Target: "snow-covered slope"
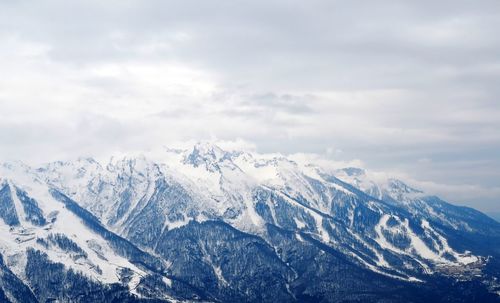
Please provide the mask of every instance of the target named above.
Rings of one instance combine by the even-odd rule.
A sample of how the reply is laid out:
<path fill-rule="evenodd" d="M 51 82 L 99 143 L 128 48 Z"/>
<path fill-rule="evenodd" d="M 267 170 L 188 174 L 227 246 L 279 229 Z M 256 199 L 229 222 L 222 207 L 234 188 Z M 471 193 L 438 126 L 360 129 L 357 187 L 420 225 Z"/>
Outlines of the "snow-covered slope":
<path fill-rule="evenodd" d="M 471 232 L 486 233 L 494 232 L 497 224 L 488 217 L 474 209 L 454 206 L 430 194 L 414 188 L 400 180 L 392 178 L 382 178 L 379 176 L 374 176 L 362 169 L 352 168 L 345 168 L 334 171 L 336 177 L 343 181 L 353 185 L 367 194 L 377 198 L 395 206 L 403 208 L 415 216 L 427 219 L 446 226 L 452 229 Z M 489 230 L 491 226 L 494 230 Z"/>
<path fill-rule="evenodd" d="M 211 143 L 199 143 L 190 150 L 167 150 L 163 163 L 153 163 L 144 157 L 129 159 L 115 160 L 103 167 L 92 159 L 82 159 L 73 163 L 51 163 L 36 173 L 49 184 L 63 191 L 93 213 L 114 230 L 148 248 L 154 248 L 154 241 L 164 232 L 187 224 L 190 220 L 201 221 L 212 219 L 220 219 L 244 231 L 260 235 L 264 233 L 266 223 L 293 230 L 307 232 L 329 246 L 335 247 L 374 271 L 390 274 L 406 279 L 418 279 L 409 272 L 433 272 L 433 266 L 438 264 L 459 265 L 479 261 L 480 257 L 451 248 L 445 237 L 424 217 L 416 218 L 386 202 L 389 196 L 400 204 L 414 202 L 422 193 L 409 187 L 397 180 L 391 180 L 386 187 L 373 186 L 367 187 L 357 179 L 345 180 L 354 187 L 340 181 L 335 175 L 327 174 L 318 167 L 294 162 L 281 155 L 261 155 L 238 151 L 225 151 Z M 399 268 L 391 260 L 400 258 L 414 260 L 405 268 Z M 418 199 L 431 212 L 434 208 Z"/>
<path fill-rule="evenodd" d="M 64 275 L 68 272 L 82 274 L 81 279 L 103 286 L 117 284 L 123 285 L 132 294 L 138 294 L 134 291 L 142 279 L 152 273 L 148 268 L 148 262 L 135 262 L 139 259 L 143 261 L 149 257 L 129 243 L 108 231 L 103 227 L 78 213 L 84 209 L 69 206 L 67 201 L 62 200 L 58 193 L 42 180 L 38 178 L 38 173 L 30 168 L 19 163 L 2 164 L 0 174 L 0 254 L 4 265 L 20 279 L 31 286 L 38 282 L 30 270 L 41 264 L 61 264 L 63 269 L 57 274 Z M 50 279 L 46 276 L 42 279 Z"/>
<path fill-rule="evenodd" d="M 31 175 L 18 176 L 19 171 L 6 172 L 4 169 L 2 179 L 0 179 L 0 199 L 3 210 L 0 222 L 0 251 L 7 266 L 20 277 L 26 279 L 25 272 L 27 253 L 27 248 L 34 248 L 47 254 L 51 261 L 62 263 L 68 268 L 85 273 L 94 279 L 108 284 L 119 282 L 119 273 L 122 268 L 129 268 L 134 274 L 130 283 L 137 281 L 144 272 L 124 258 L 118 255 L 105 239 L 91 230 L 73 213 L 66 208 L 64 204 L 58 201 L 51 195 L 47 186 Z"/>
<path fill-rule="evenodd" d="M 497 285 L 489 267 L 496 253 L 500 257 L 499 244 L 488 247 L 484 242 L 500 238 L 500 224 L 471 209 L 456 207 L 394 179 L 373 181 L 363 169 L 345 168 L 333 171 L 308 163 L 298 163 L 282 155 L 266 155 L 242 151 L 226 151 L 211 143 L 200 143 L 186 150 L 168 149 L 154 161 L 146 156 L 113 159 L 108 163 L 99 163 L 92 159 L 82 158 L 72 162 L 53 162 L 38 168 L 31 168 L 19 163 L 2 164 L 0 178 L 0 251 L 8 267 L 25 281 L 26 252 L 31 248 L 44 252 L 53 261 L 107 284 L 119 282 L 124 268 L 128 268 L 127 286 L 132 292 L 150 271 L 130 261 L 130 255 L 120 253 L 102 233 L 97 232 L 71 211 L 72 203 L 91 213 L 105 229 L 122 236 L 165 266 L 163 278 L 163 297 L 177 294 L 183 298 L 187 291 L 174 281 L 182 281 L 197 291 L 197 296 L 221 300 L 240 298 L 235 294 L 246 293 L 235 280 L 240 266 L 231 254 L 242 260 L 240 247 L 222 248 L 218 242 L 201 245 L 216 236 L 231 240 L 237 235 L 231 228 L 263 240 L 262 245 L 269 245 L 277 261 L 270 261 L 268 251 L 262 256 L 263 264 L 285 280 L 283 296 L 298 297 L 291 285 L 302 279 L 298 254 L 291 259 L 284 253 L 293 247 L 301 251 L 312 253 L 310 246 L 318 250 L 314 263 L 323 268 L 322 254 L 332 254 L 347 264 L 393 281 L 424 283 L 437 276 L 449 276 L 469 280 L 475 275 L 492 290 Z M 165 245 L 181 234 L 201 240 L 191 243 L 198 249 L 182 252 Z M 208 276 L 200 281 L 189 271 Z M 196 225 L 202 222 L 214 222 L 226 225 Z M 209 279 L 216 279 L 216 286 L 206 286 Z M 235 261 L 235 267 L 230 270 L 225 264 Z M 292 236 L 284 242 L 284 234 L 278 237 L 281 232 Z M 218 259 L 227 254 L 225 263 Z M 207 265 L 208 271 L 198 272 Z"/>

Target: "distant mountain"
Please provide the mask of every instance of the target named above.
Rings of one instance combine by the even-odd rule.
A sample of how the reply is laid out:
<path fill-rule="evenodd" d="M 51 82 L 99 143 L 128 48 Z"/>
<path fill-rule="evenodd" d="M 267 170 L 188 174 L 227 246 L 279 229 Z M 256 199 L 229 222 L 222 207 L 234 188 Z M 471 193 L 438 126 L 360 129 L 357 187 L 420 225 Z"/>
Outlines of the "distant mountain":
<path fill-rule="evenodd" d="M 70 162 L 55 162 L 34 169 L 21 163 L 3 163 L 0 170 L 0 302 L 152 302 L 388 302 L 500 302 L 500 223 L 473 209 L 455 206 L 394 179 L 376 180 L 361 168 L 328 169 L 309 163 L 298 163 L 284 156 L 224 150 L 211 143 L 200 143 L 186 150 L 166 150 L 160 161 L 153 161 L 147 157 L 116 158 L 105 165 L 87 157 Z"/>

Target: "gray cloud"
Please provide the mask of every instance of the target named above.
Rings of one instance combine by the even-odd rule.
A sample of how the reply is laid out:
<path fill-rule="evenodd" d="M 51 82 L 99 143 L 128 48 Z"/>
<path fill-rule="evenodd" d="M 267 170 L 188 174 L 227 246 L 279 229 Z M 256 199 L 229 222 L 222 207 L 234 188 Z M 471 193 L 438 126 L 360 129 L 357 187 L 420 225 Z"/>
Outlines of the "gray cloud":
<path fill-rule="evenodd" d="M 20 158 L 30 163 L 85 154 L 97 155 L 153 148 L 180 140 L 200 139 L 245 140 L 254 142 L 259 151 L 308 152 L 323 153 L 327 150 L 343 150 L 334 154 L 339 160 L 362 159 L 367 167 L 403 173 L 438 192 L 438 184 L 448 199 L 490 211 L 499 210 L 500 130 L 500 41 L 497 31 L 500 26 L 500 3 L 495 0 L 473 1 L 257 1 L 245 2 L 223 1 L 2 1 L 0 7 L 0 159 Z"/>

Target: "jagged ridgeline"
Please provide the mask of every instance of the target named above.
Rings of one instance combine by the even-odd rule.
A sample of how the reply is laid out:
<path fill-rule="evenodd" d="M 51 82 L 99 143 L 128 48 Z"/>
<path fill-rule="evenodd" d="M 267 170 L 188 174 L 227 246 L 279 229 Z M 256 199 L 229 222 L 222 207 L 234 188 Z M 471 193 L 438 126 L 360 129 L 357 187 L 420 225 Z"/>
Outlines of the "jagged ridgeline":
<path fill-rule="evenodd" d="M 500 223 L 473 209 L 455 206 L 394 179 L 374 180 L 368 172 L 358 168 L 327 169 L 288 157 L 224 150 L 212 144 L 202 143 L 185 150 L 166 150 L 158 162 L 142 157 L 125 158 L 102 164 L 92 159 L 50 163 L 36 169 L 16 162 L 0 165 L 0 302 L 500 302 Z"/>

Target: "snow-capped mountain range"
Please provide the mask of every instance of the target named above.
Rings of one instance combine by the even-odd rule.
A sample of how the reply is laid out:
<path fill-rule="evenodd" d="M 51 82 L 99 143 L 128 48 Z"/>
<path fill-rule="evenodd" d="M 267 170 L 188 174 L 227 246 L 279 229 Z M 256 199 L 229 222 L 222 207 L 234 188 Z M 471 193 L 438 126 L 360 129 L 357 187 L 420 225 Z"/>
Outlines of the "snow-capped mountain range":
<path fill-rule="evenodd" d="M 461 302 L 498 302 L 500 297 L 500 223 L 473 209 L 455 206 L 394 179 L 375 180 L 363 169 L 353 167 L 333 169 L 291 159 L 281 155 L 265 155 L 242 151 L 226 151 L 211 143 L 200 143 L 188 149 L 168 149 L 154 162 L 148 156 L 116 158 L 105 164 L 87 157 L 70 162 L 55 162 L 36 168 L 19 163 L 0 163 L 0 302 L 75 302 L 198 301 L 221 302 L 335 302 L 341 301 L 392 302 L 456 301 Z"/>

